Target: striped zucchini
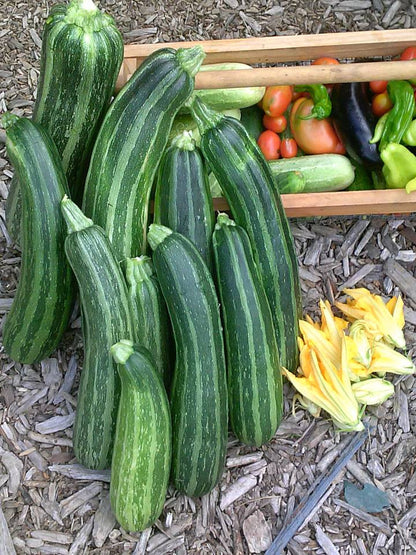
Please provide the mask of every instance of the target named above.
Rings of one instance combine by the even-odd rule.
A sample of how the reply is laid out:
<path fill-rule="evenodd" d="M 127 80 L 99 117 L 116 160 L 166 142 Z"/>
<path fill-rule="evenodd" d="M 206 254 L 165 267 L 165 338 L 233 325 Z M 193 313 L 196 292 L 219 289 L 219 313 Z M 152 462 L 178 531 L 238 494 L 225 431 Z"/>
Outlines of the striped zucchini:
<path fill-rule="evenodd" d="M 84 346 L 84 360 L 79 389 L 73 440 L 75 454 L 79 462 L 88 468 L 101 469 L 110 467 L 117 411 L 120 392 L 120 384 L 115 364 L 110 353 L 111 346 L 123 338 L 132 339 L 132 327 L 126 283 L 107 238 L 101 228 L 93 224 L 72 201 L 65 197 L 60 205 L 68 227 L 68 235 L 65 241 L 65 251 L 79 284 Z"/>
<path fill-rule="evenodd" d="M 67 5 L 61 4 L 53 6 L 44 26 L 40 67 L 40 77 L 32 119 L 43 126 L 50 134 L 57 147 L 62 159 L 63 168 L 66 173 L 72 199 L 80 203 L 90 156 L 99 127 L 109 105 L 123 57 L 123 39 L 112 18 L 99 10 L 92 0 L 73 0 Z M 6 211 L 8 229 L 11 236 L 17 241 L 20 233 L 21 202 L 18 181 L 14 178 L 9 192 Z"/>
<path fill-rule="evenodd" d="M 133 336 L 136 343 L 148 349 L 152 355 L 156 367 L 163 379 L 166 386 L 170 384 L 173 364 L 172 333 L 168 311 L 150 258 L 144 255 L 136 258 L 126 260 L 126 275 L 128 286 L 128 294 L 132 309 L 133 331 Z"/>
<path fill-rule="evenodd" d="M 145 254 L 149 198 L 154 178 L 165 147 L 174 118 L 179 109 L 191 95 L 194 85 L 194 77 L 205 55 L 200 45 L 187 49 L 162 49 L 149 56 L 128 81 L 114 101 L 103 122 L 93 152 L 84 195 L 84 211 L 99 225 L 105 229 L 119 260 Z"/>
<path fill-rule="evenodd" d="M 118 522 L 126 531 L 133 532 L 141 531 L 153 524 L 162 511 L 167 491 L 170 472 L 172 435 L 169 403 L 163 383 L 150 357 L 150 353 L 144 348 L 133 348 L 133 342 L 122 340 L 111 348 L 112 356 L 117 364 L 121 383 L 121 388 L 111 469 L 110 494 L 111 505 Z"/>
<path fill-rule="evenodd" d="M 190 496 L 202 496 L 213 489 L 222 475 L 226 453 L 228 406 L 224 349 L 218 301 L 213 281 L 206 265 L 192 243 L 186 237 L 158 224 L 152 224 L 149 229 L 148 241 L 153 251 L 153 262 L 168 309 L 172 323 L 176 347 L 176 362 L 171 391 L 172 433 L 173 437 L 172 480 L 176 488 Z"/>
<path fill-rule="evenodd" d="M 192 241 L 210 269 L 212 268 L 212 257 L 211 238 L 214 225 L 214 213 L 212 199 L 209 188 L 207 172 L 201 155 L 189 133 L 185 132 L 174 139 L 170 148 L 166 150 L 159 168 L 154 207 L 154 222 L 161 224 L 185 236 Z"/>
<path fill-rule="evenodd" d="M 296 371 L 298 356 L 297 338 L 298 334 L 298 322 L 301 312 L 301 294 L 299 281 L 298 266 L 293 240 L 288 221 L 282 205 L 279 193 L 275 190 L 273 178 L 269 167 L 257 145 L 239 121 L 221 115 L 206 106 L 196 97 L 191 108 L 201 134 L 201 151 L 209 164 L 226 198 L 233 216 L 237 224 L 242 226 L 248 234 L 272 313 L 278 344 L 281 364 L 292 371 Z"/>
<path fill-rule="evenodd" d="M 270 307 L 254 261 L 249 239 L 244 229 L 237 225 L 225 214 L 219 214 L 213 235 L 213 245 L 218 287 L 220 296 L 226 346 L 228 391 L 231 426 L 237 437 L 244 443 L 258 447 L 270 440 L 274 435 L 282 417 L 282 382 L 278 349 Z"/>
<path fill-rule="evenodd" d="M 64 254 L 64 243 L 66 234 L 65 225 L 60 209 L 61 198 L 67 191 L 67 185 L 60 158 L 55 146 L 45 130 L 30 120 L 6 113 L 1 120 L 6 130 L 6 143 L 8 155 L 21 185 L 23 225 L 22 234 L 22 253 L 20 277 L 14 300 L 3 329 L 3 346 L 13 360 L 29 364 L 39 361 L 48 356 L 55 350 L 68 324 L 72 309 L 75 291 L 72 272 Z"/>

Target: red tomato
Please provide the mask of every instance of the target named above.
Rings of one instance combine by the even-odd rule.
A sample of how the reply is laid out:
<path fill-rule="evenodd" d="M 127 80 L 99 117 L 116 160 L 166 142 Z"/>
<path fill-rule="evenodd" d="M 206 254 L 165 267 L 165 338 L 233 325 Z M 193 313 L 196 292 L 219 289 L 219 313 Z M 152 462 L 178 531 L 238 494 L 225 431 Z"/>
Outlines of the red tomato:
<path fill-rule="evenodd" d="M 400 56 L 400 60 L 411 60 L 416 59 L 416 46 L 412 46 L 408 47 L 402 52 Z"/>
<path fill-rule="evenodd" d="M 340 62 L 336 59 L 332 57 L 320 57 L 312 62 L 312 65 L 330 65 L 339 64 Z"/>
<path fill-rule="evenodd" d="M 266 114 L 265 114 L 262 121 L 265 128 L 266 129 L 273 131 L 276 133 L 280 133 L 286 129 L 287 125 L 287 121 L 285 116 L 283 115 L 275 117 L 272 117 Z"/>
<path fill-rule="evenodd" d="M 311 119 L 301 119 L 305 116 L 309 116 L 314 105 L 313 100 L 309 98 L 299 98 L 293 105 L 290 116 L 290 126 L 292 134 L 298 146 L 307 154 L 319 154 L 334 153 L 340 141 L 329 119 L 319 120 L 315 118 Z"/>
<path fill-rule="evenodd" d="M 387 89 L 387 87 L 388 81 L 381 80 L 377 80 L 375 81 L 371 81 L 369 84 L 370 90 L 375 94 L 384 93 Z"/>
<path fill-rule="evenodd" d="M 292 158 L 296 156 L 297 155 L 298 147 L 296 142 L 295 139 L 291 138 L 286 138 L 281 141 L 280 151 L 282 158 Z"/>
<path fill-rule="evenodd" d="M 274 86 L 266 87 L 266 90 L 262 100 L 262 107 L 265 113 L 270 116 L 275 117 L 283 115 L 292 100 L 293 91 L 293 87 L 286 85 L 279 86 Z"/>
<path fill-rule="evenodd" d="M 373 97 L 372 104 L 372 110 L 374 114 L 378 117 L 380 117 L 390 110 L 393 106 L 393 105 L 389 97 L 387 92 L 383 92 Z"/>
<path fill-rule="evenodd" d="M 279 136 L 274 132 L 270 130 L 266 130 L 261 133 L 258 137 L 257 142 L 266 160 L 274 160 L 280 158 L 280 147 L 281 141 Z"/>

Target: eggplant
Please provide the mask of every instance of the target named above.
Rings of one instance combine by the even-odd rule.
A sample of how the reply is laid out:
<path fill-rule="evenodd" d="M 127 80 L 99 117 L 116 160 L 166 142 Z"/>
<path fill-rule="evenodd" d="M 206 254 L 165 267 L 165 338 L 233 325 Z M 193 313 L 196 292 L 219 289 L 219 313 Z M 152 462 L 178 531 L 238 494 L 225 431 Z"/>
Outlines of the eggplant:
<path fill-rule="evenodd" d="M 380 166 L 382 162 L 378 151 L 378 147 L 376 143 L 372 144 L 369 142 L 373 136 L 377 120 L 371 109 L 368 93 L 368 85 L 365 83 L 339 83 L 334 86 L 331 97 L 332 103 L 332 113 L 333 123 L 339 136 L 345 145 L 348 155 L 357 162 L 362 164 L 372 169 Z"/>

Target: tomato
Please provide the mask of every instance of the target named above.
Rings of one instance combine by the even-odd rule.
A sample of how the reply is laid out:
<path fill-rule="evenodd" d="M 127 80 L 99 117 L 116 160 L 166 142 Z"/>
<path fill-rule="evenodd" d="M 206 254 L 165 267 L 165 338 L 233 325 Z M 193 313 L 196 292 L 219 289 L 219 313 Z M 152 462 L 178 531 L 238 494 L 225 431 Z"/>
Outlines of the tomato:
<path fill-rule="evenodd" d="M 369 84 L 370 90 L 375 94 L 384 93 L 387 89 L 387 87 L 388 81 L 381 80 L 377 80 L 375 81 L 371 81 Z"/>
<path fill-rule="evenodd" d="M 292 158 L 296 156 L 297 155 L 298 147 L 297 143 L 296 143 L 295 139 L 291 138 L 286 138 L 281 141 L 280 151 L 282 158 Z"/>
<path fill-rule="evenodd" d="M 408 47 L 402 52 L 400 56 L 400 60 L 411 60 L 416 59 L 416 46 L 412 46 Z"/>
<path fill-rule="evenodd" d="M 293 87 L 288 85 L 283 85 L 279 86 L 272 86 L 266 87 L 266 90 L 262 100 L 262 107 L 265 113 L 270 116 L 275 117 L 283 115 L 292 100 L 293 91 Z"/>
<path fill-rule="evenodd" d="M 393 105 L 389 97 L 387 92 L 383 92 L 373 97 L 372 104 L 372 110 L 374 114 L 378 117 L 380 117 L 390 110 L 393 106 Z"/>
<path fill-rule="evenodd" d="M 265 114 L 262 121 L 265 128 L 266 129 L 273 131 L 276 133 L 280 133 L 286 129 L 287 125 L 287 121 L 285 116 L 283 115 L 275 117 L 272 117 L 266 114 Z"/>
<path fill-rule="evenodd" d="M 261 133 L 258 137 L 257 142 L 266 160 L 274 160 L 280 158 L 280 147 L 281 141 L 279 136 L 274 132 L 270 130 L 266 130 Z"/>
<path fill-rule="evenodd" d="M 318 154 L 333 153 L 338 146 L 339 149 L 339 139 L 329 119 L 325 119 L 319 120 L 315 118 L 311 119 L 300 119 L 305 116 L 309 116 L 314 105 L 313 100 L 309 98 L 299 98 L 293 105 L 290 116 L 290 126 L 293 137 L 300 148 L 307 154 Z"/>
<path fill-rule="evenodd" d="M 336 59 L 332 57 L 320 57 L 312 62 L 312 65 L 333 65 L 341 63 Z"/>

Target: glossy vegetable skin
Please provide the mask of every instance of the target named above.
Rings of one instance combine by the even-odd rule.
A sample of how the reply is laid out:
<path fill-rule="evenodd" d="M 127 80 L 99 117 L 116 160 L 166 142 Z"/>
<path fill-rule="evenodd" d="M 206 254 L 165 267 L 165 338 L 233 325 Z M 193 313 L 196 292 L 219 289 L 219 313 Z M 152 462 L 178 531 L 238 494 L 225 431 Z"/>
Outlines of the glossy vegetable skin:
<path fill-rule="evenodd" d="M 273 131 L 269 130 L 266 130 L 262 132 L 257 140 L 257 143 L 266 160 L 277 160 L 280 156 L 280 147 L 281 141 L 279 135 Z"/>
<path fill-rule="evenodd" d="M 359 163 L 372 167 L 376 167 L 380 165 L 381 161 L 377 145 L 369 143 L 373 136 L 376 124 L 376 118 L 372 112 L 368 94 L 367 85 L 364 83 L 341 83 L 334 86 L 332 94 L 332 116 L 335 127 L 346 148 L 348 154 Z"/>
<path fill-rule="evenodd" d="M 261 103 L 263 111 L 268 115 L 275 117 L 283 115 L 291 102 L 293 95 L 293 87 L 286 85 L 282 85 L 278 86 L 271 86 L 267 87 Z"/>

